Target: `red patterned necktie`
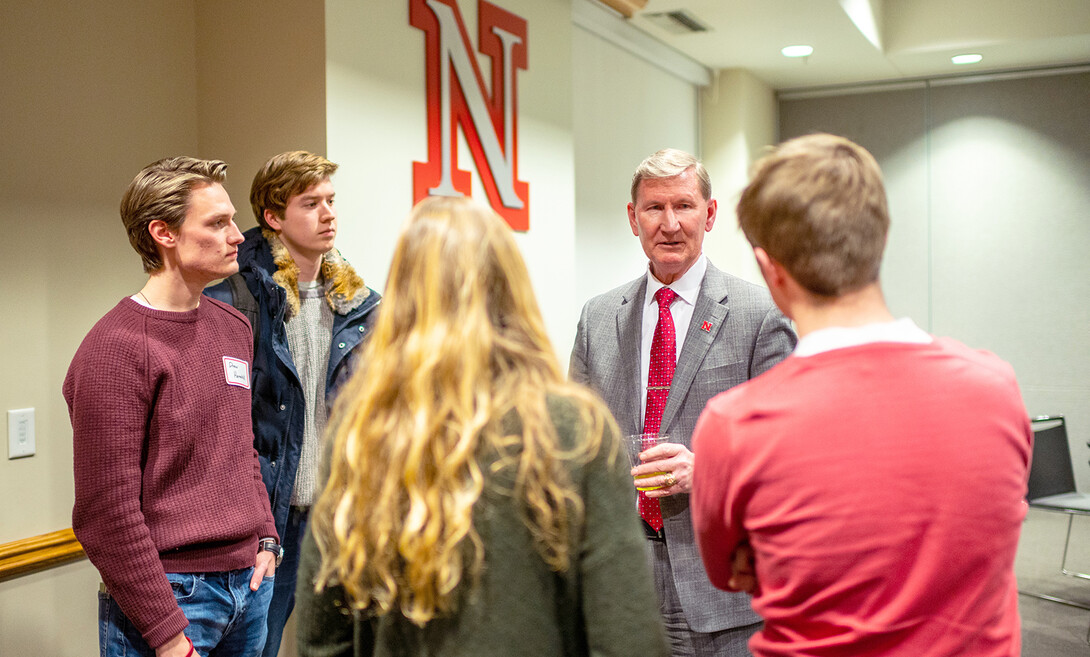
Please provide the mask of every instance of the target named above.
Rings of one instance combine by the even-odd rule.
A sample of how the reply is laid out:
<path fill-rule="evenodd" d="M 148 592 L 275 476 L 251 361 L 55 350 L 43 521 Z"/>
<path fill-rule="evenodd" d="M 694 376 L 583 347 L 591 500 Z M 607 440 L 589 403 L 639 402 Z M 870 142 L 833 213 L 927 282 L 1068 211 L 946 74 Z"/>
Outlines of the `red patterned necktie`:
<path fill-rule="evenodd" d="M 676 365 L 676 334 L 670 306 L 678 296 L 671 288 L 663 287 L 656 292 L 655 299 L 659 305 L 659 316 L 651 346 L 644 426 L 644 433 L 657 434 L 660 430 L 663 411 L 669 394 L 670 386 Z M 660 531 L 663 525 L 659 500 L 648 498 L 643 491 L 638 491 L 638 503 L 640 515 L 655 531 Z"/>

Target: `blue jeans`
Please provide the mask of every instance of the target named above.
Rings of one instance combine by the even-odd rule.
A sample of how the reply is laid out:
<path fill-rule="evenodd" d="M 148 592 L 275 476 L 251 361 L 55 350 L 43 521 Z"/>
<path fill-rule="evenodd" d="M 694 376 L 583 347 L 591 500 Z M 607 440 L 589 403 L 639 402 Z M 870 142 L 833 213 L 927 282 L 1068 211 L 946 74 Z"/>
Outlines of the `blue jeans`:
<path fill-rule="evenodd" d="M 273 578 L 265 577 L 257 592 L 250 591 L 249 584 L 253 571 L 252 567 L 242 570 L 208 573 L 166 573 L 179 605 L 189 622 L 184 632 L 202 657 L 258 657 L 266 638 L 266 614 L 274 586 Z M 124 657 L 139 656 L 154 657 L 154 652 L 108 593 L 99 593 L 100 657 Z"/>
<path fill-rule="evenodd" d="M 290 508 L 282 542 L 284 556 L 280 566 L 276 570 L 276 580 L 272 597 L 269 607 L 267 624 L 268 634 L 262 657 L 277 657 L 285 625 L 294 607 L 297 574 L 301 547 L 308 523 L 309 508 L 294 507 Z"/>

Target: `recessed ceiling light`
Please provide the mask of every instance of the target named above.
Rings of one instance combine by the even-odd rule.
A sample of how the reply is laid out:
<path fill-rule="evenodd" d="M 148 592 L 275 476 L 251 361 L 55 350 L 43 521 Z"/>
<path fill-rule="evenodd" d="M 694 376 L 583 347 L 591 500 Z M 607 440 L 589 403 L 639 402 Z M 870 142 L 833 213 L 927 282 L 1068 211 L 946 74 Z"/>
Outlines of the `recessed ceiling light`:
<path fill-rule="evenodd" d="M 983 57 L 979 54 L 962 54 L 960 55 L 956 55 L 951 58 L 952 63 L 956 65 L 974 64 L 980 62 Z"/>
<path fill-rule="evenodd" d="M 806 45 L 795 45 L 782 48 L 781 53 L 786 57 L 806 57 L 811 55 L 813 51 L 813 47 Z"/>

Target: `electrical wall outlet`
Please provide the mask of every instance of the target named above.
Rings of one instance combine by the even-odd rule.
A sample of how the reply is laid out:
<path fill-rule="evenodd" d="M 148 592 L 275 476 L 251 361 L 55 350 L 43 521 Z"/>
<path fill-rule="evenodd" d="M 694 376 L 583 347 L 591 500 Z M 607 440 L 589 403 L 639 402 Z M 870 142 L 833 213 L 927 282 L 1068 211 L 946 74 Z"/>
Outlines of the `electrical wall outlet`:
<path fill-rule="evenodd" d="M 28 409 L 8 410 L 8 458 L 13 459 L 33 456 L 35 452 L 34 409 L 29 407 Z"/>

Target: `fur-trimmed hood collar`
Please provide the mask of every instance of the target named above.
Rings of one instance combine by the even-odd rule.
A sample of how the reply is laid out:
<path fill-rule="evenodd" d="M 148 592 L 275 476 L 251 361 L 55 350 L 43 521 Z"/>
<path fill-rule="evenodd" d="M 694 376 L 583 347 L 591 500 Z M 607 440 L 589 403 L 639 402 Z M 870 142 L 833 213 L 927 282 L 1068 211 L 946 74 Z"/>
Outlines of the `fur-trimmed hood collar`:
<path fill-rule="evenodd" d="M 267 270 L 274 282 L 286 291 L 285 321 L 298 314 L 300 307 L 298 284 L 299 269 L 285 246 L 275 232 L 257 227 L 246 232 L 246 243 L 263 241 L 254 239 L 258 230 L 268 248 L 259 248 L 265 245 L 253 244 L 253 265 Z M 320 270 L 324 285 L 324 295 L 331 309 L 337 314 L 345 315 L 361 305 L 371 293 L 360 276 L 337 249 L 333 248 L 323 255 Z"/>

